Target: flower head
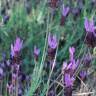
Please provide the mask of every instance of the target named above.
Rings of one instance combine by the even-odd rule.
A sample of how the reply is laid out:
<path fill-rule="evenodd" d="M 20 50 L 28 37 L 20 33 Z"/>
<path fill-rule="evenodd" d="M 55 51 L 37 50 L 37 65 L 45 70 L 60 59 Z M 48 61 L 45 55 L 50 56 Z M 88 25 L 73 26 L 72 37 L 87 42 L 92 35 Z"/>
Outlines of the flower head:
<path fill-rule="evenodd" d="M 75 78 L 70 76 L 70 74 L 66 73 L 64 77 L 65 85 L 67 87 L 72 87 L 74 82 Z"/>
<path fill-rule="evenodd" d="M 83 61 L 84 67 L 89 68 L 92 60 L 93 58 L 93 56 L 89 53 L 88 53 L 83 57 Z"/>
<path fill-rule="evenodd" d="M 95 30 L 94 23 L 93 19 L 89 20 L 87 19 L 89 18 L 85 18 L 84 25 L 86 32 L 94 32 Z"/>
<path fill-rule="evenodd" d="M 40 49 L 35 46 L 34 47 L 34 55 L 38 56 L 40 53 Z"/>
<path fill-rule="evenodd" d="M 22 40 L 18 37 L 17 37 L 15 42 L 13 43 L 15 44 L 11 44 L 11 55 L 14 56 L 17 54 L 15 53 L 19 53 L 22 47 L 23 41 L 24 40 Z"/>
<path fill-rule="evenodd" d="M 40 53 L 40 49 L 35 46 L 34 47 L 34 56 L 35 60 L 38 60 L 38 57 Z"/>
<path fill-rule="evenodd" d="M 48 44 L 50 48 L 55 49 L 56 49 L 57 45 L 57 40 L 56 35 L 53 35 L 49 33 L 48 38 Z"/>
<path fill-rule="evenodd" d="M 71 9 L 67 6 L 66 8 L 63 3 L 62 7 L 62 11 L 61 11 L 63 16 L 66 17 L 68 14 L 70 10 Z"/>
<path fill-rule="evenodd" d="M 74 73 L 76 69 L 78 67 L 78 64 L 79 64 L 79 60 L 76 60 L 74 59 L 74 52 L 75 52 L 75 48 L 74 47 L 71 47 L 69 48 L 69 53 L 70 53 L 70 60 L 69 63 L 67 64 L 67 62 L 65 62 L 63 63 L 63 68 L 62 69 L 63 72 L 62 73 L 65 73 L 63 74 L 64 75 L 64 79 L 63 80 L 64 80 L 64 84 L 65 84 L 65 96 L 72 96 L 72 86 L 73 86 L 75 80 L 75 78 L 73 77 L 74 76 Z M 65 72 L 64 72 L 65 71 Z"/>
<path fill-rule="evenodd" d="M 76 64 L 74 63 L 76 62 L 72 63 L 74 62 L 70 62 L 68 65 L 67 62 L 64 62 L 63 65 L 63 70 L 62 68 L 63 72 L 65 70 L 71 70 L 75 69 Z"/>
<path fill-rule="evenodd" d="M 80 72 L 80 76 L 83 81 L 87 75 L 87 71 L 83 70 Z"/>
<path fill-rule="evenodd" d="M 86 32 L 85 42 L 86 44 L 92 47 L 95 47 L 96 45 L 96 36 L 94 23 L 93 19 L 89 20 L 87 19 L 89 18 L 85 18 L 84 25 L 85 29 L 87 33 Z"/>

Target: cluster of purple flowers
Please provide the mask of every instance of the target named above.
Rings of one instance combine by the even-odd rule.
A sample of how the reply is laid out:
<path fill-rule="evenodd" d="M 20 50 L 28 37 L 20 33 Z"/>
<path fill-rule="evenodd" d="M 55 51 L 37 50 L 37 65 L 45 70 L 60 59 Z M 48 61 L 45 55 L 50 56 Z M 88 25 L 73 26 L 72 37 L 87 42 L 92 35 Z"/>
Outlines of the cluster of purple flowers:
<path fill-rule="evenodd" d="M 21 73 L 20 66 L 21 68 L 21 63 L 20 52 L 22 48 L 23 44 L 23 41 L 18 37 L 17 37 L 15 42 L 13 43 L 15 44 L 11 44 L 11 59 L 10 64 L 11 62 L 10 74 L 9 83 L 8 81 L 7 87 L 9 95 L 13 95 L 16 94 L 20 96 L 23 94 L 19 94 L 19 91 L 23 89 L 19 88 L 22 86 L 19 86 L 23 83 L 21 83 L 21 79 L 23 75 Z"/>
<path fill-rule="evenodd" d="M 80 14 L 81 13 L 81 8 L 76 7 L 76 8 L 72 8 L 68 6 L 65 6 L 63 3 L 61 7 L 61 21 L 60 21 L 60 25 L 62 26 L 63 25 L 65 24 L 65 21 L 68 15 L 69 15 L 69 13 L 73 14 L 74 20 L 75 20 Z M 78 2 L 77 2 L 78 3 Z M 80 2 L 79 3 L 80 3 Z M 78 4 L 79 5 L 79 4 Z"/>
<path fill-rule="evenodd" d="M 0 66 L 0 81 L 2 81 L 4 76 L 6 75 L 5 73 L 4 71 L 5 67 L 8 68 L 8 72 L 6 72 L 7 73 L 9 73 L 9 80 L 7 84 L 7 90 L 10 96 L 15 96 L 13 95 L 18 94 L 18 96 L 22 96 L 23 92 L 23 83 L 28 81 L 27 77 L 26 76 L 22 71 L 21 68 L 22 64 L 21 55 L 20 53 L 23 47 L 23 40 L 22 40 L 18 37 L 17 37 L 15 42 L 13 43 L 15 44 L 11 44 L 11 56 L 10 60 L 6 60 L 5 55 L 2 64 Z M 69 50 L 69 60 L 68 62 L 64 61 L 63 64 L 62 70 L 63 76 L 63 83 L 65 87 L 65 96 L 72 96 L 72 91 L 75 80 L 75 78 L 74 74 L 76 71 L 80 63 L 80 62 L 77 58 L 76 60 L 74 55 L 75 53 L 75 49 L 74 47 L 70 47 Z M 96 46 L 96 29 L 93 18 L 89 20 L 87 17 L 86 17 L 84 21 L 84 27 L 86 32 L 85 41 L 89 46 L 94 47 Z M 47 58 L 49 63 L 50 63 L 52 69 L 54 67 L 53 63 L 56 52 L 57 46 L 58 48 L 58 43 L 56 35 L 49 33 L 48 38 L 48 42 Z M 64 6 L 66 5 L 62 4 L 61 9 L 61 18 L 60 25 L 64 25 L 66 18 L 69 14 L 71 12 L 76 15 L 80 14 L 79 13 L 78 9 L 76 8 L 71 9 L 69 6 Z M 40 53 L 40 49 L 36 46 L 34 46 L 34 50 L 33 52 L 34 56 L 34 60 L 37 62 L 39 58 Z M 58 7 L 58 4 L 59 0 L 50 0 L 50 7 L 54 9 Z M 79 75 L 82 81 L 83 80 L 86 78 L 87 74 L 87 68 L 86 70 L 81 70 L 79 73 Z M 87 56 L 85 58 L 86 60 L 82 63 L 86 64 L 82 67 L 88 67 L 90 62 L 90 58 Z M 9 16 L 5 16 L 4 18 L 4 22 L 9 19 Z M 52 92 L 51 90 L 50 94 L 54 94 L 53 90 Z"/>
<path fill-rule="evenodd" d="M 11 63 L 6 65 L 10 66 L 9 65 L 11 64 L 11 78 L 7 85 L 7 87 L 9 94 L 13 94 L 14 92 L 15 89 L 16 91 L 17 81 L 20 83 L 18 88 L 19 90 L 18 89 L 18 94 L 23 94 L 22 93 L 22 88 L 19 88 L 22 86 L 19 86 L 23 84 L 21 82 L 23 77 L 23 81 L 26 77 L 26 75 L 24 78 L 24 73 L 22 76 L 22 71 L 20 69 L 21 65 L 20 52 L 22 48 L 23 44 L 23 41 L 19 38 L 17 36 L 16 42 L 15 40 L 14 44 L 11 44 L 11 59 L 9 63 Z M 75 50 L 75 48 L 74 47 L 70 47 L 69 50 L 70 56 L 69 56 L 70 58 L 68 63 L 66 62 L 63 63 L 63 67 L 62 69 L 63 75 L 64 77 L 63 82 L 65 86 L 65 96 L 72 96 L 72 89 L 75 79 L 74 74 L 77 69 L 80 62 L 78 61 L 80 60 L 75 60 L 74 56 Z M 53 62 L 56 51 L 58 44 L 57 40 L 56 35 L 54 35 L 50 33 L 49 32 L 48 39 L 48 51 L 49 61 L 52 68 L 52 65 L 51 65 Z M 36 46 L 34 46 L 34 58 L 37 62 L 38 60 L 38 58 L 40 53 L 40 49 Z M 87 71 L 85 70 L 81 70 L 79 76 L 80 74 L 80 78 L 83 80 L 84 80 L 87 74 Z M 3 70 L 4 69 L 0 68 L 0 77 L 3 76 Z M 91 28 L 89 29 L 88 30 L 86 26 L 86 31 L 87 29 L 88 33 Z M 18 95 L 20 96 L 22 95 Z"/>
<path fill-rule="evenodd" d="M 63 62 L 62 72 L 63 76 L 63 83 L 65 87 L 65 94 L 64 92 L 65 96 L 72 96 L 73 87 L 75 84 L 74 83 L 79 81 L 77 80 L 75 74 L 76 76 L 75 72 L 77 72 L 78 68 L 80 68 L 78 72 L 79 72 L 78 75 L 80 79 L 80 82 L 82 79 L 83 82 L 87 79 L 88 75 L 88 68 L 90 67 L 91 59 L 92 61 L 92 57 L 90 54 L 86 54 L 88 55 L 84 56 L 82 60 L 78 59 L 80 60 L 77 59 L 76 61 L 74 57 L 75 48 L 74 47 L 70 47 L 69 49 L 70 57 L 68 64 L 67 62 Z M 82 67 L 81 68 L 79 67 L 81 63 Z"/>
<path fill-rule="evenodd" d="M 60 7 L 58 8 L 62 9 L 59 11 L 61 11 L 61 15 L 60 24 L 62 27 L 65 23 L 66 19 L 70 12 L 73 16 L 74 18 L 75 21 L 77 17 L 78 18 L 80 15 L 83 8 L 84 3 L 83 0 L 76 0 L 75 3 L 76 1 L 76 6 L 74 7 L 70 6 L 70 4 L 65 5 L 65 3 L 64 5 L 62 0 L 49 0 L 49 6 L 51 7 L 52 13 L 55 17 L 56 12 L 56 8 Z M 71 3 L 74 1 L 70 0 L 68 1 Z M 55 14 L 54 15 L 54 13 L 55 13 Z"/>
<path fill-rule="evenodd" d="M 64 62 L 63 65 L 63 69 L 62 70 L 64 77 L 63 81 L 64 79 L 63 83 L 64 82 L 66 93 L 65 91 L 65 96 L 72 96 L 72 87 L 75 80 L 74 75 L 74 73 L 78 66 L 79 62 L 79 60 L 75 60 L 74 57 L 75 48 L 74 47 L 70 47 L 69 49 L 70 57 L 69 64 L 66 63 L 68 62 Z M 70 90 L 69 91 L 69 89 L 70 89 Z"/>
<path fill-rule="evenodd" d="M 75 73 L 79 66 L 80 62 L 81 61 L 77 59 L 76 61 L 74 57 L 75 49 L 74 47 L 70 47 L 69 50 L 70 56 L 69 63 L 65 62 L 63 64 L 62 71 L 64 79 L 63 78 L 63 83 L 65 86 L 65 96 L 72 96 L 72 88 L 74 84 L 75 78 Z M 79 74 L 79 75 L 82 80 L 86 80 L 85 79 L 87 75 L 87 70 L 81 70 Z"/>
<path fill-rule="evenodd" d="M 23 44 L 23 41 L 18 37 L 17 37 L 15 42 L 13 43 L 15 44 L 11 44 L 11 58 L 9 59 L 7 59 L 5 54 L 3 54 L 3 59 L 0 65 L 0 80 L 3 81 L 5 77 L 6 79 L 6 77 L 8 78 L 8 82 L 6 86 L 8 94 L 10 95 L 8 96 L 14 96 L 14 95 L 18 96 L 22 96 L 23 95 L 24 85 L 25 84 L 29 84 L 30 81 L 27 80 L 28 76 L 29 77 L 31 76 L 25 75 L 25 73 L 21 70 L 22 62 L 21 57 L 20 55 Z M 0 94 L 2 94 L 1 92 Z"/>

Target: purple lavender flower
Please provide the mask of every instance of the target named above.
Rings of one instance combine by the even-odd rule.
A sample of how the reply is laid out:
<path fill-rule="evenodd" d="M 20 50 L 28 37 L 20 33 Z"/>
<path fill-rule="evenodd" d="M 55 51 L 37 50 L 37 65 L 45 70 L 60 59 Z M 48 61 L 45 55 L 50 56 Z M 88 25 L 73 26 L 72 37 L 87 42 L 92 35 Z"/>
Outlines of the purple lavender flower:
<path fill-rule="evenodd" d="M 85 28 L 86 32 L 94 32 L 95 30 L 95 28 L 93 18 L 91 19 L 93 20 L 88 20 L 88 18 L 86 16 L 84 23 Z"/>
<path fill-rule="evenodd" d="M 86 32 L 85 42 L 88 46 L 94 48 L 96 45 L 96 36 L 92 33 L 94 32 L 88 32 L 87 34 Z"/>
<path fill-rule="evenodd" d="M 66 72 L 69 73 L 73 73 L 74 69 L 75 71 L 76 65 L 76 64 L 72 62 L 71 61 L 68 65 L 67 62 L 64 62 L 63 65 L 62 72 L 63 74 L 65 70 L 65 74 Z"/>
<path fill-rule="evenodd" d="M 68 65 L 67 62 L 64 62 L 63 65 L 63 69 L 61 70 L 65 71 L 63 70 L 68 71 L 68 73 L 73 74 L 77 67 L 78 67 L 79 61 L 80 60 L 75 60 L 74 57 L 75 48 L 74 47 L 70 47 L 69 50 L 70 56 L 70 60 Z"/>
<path fill-rule="evenodd" d="M 85 79 L 87 75 L 87 71 L 83 70 L 80 72 L 80 76 L 83 81 Z"/>
<path fill-rule="evenodd" d="M 70 47 L 69 50 L 70 56 L 70 60 L 68 64 L 67 63 L 66 61 L 65 63 L 64 61 L 62 71 L 64 72 L 62 72 L 64 77 L 63 81 L 64 79 L 65 89 L 65 95 L 63 96 L 72 96 L 72 87 L 75 80 L 75 78 L 73 76 L 75 71 L 78 66 L 79 62 L 79 60 L 75 60 L 74 57 L 75 48 L 74 47 Z"/>
<path fill-rule="evenodd" d="M 66 17 L 68 16 L 70 9 L 69 7 L 65 7 L 63 3 L 61 11 L 61 19 L 60 24 L 61 26 L 64 25 Z"/>
<path fill-rule="evenodd" d="M 23 41 L 24 40 L 22 40 L 18 37 L 17 37 L 15 42 L 13 43 L 15 44 L 11 44 L 11 55 L 14 56 L 17 54 L 15 53 L 19 53 L 22 47 Z"/>
<path fill-rule="evenodd" d="M 34 57 L 37 62 L 38 58 L 38 57 L 40 53 L 40 49 L 35 46 L 34 47 Z"/>
<path fill-rule="evenodd" d="M 57 40 L 56 35 L 53 35 L 49 33 L 48 38 L 48 44 L 50 48 L 55 49 L 56 49 L 57 45 Z"/>
<path fill-rule="evenodd" d="M 75 77 L 71 77 L 70 74 L 66 73 L 65 74 L 64 78 L 65 84 L 65 86 L 68 87 L 72 87 L 75 79 L 73 78 Z"/>
<path fill-rule="evenodd" d="M 88 20 L 88 18 L 85 18 L 84 25 L 86 31 L 85 42 L 87 44 L 91 47 L 95 47 L 96 43 L 96 36 L 94 22 L 92 18 L 92 20 Z"/>
<path fill-rule="evenodd" d="M 66 8 L 63 3 L 62 7 L 62 11 L 60 12 L 62 12 L 62 16 L 66 17 L 68 14 L 70 10 L 71 9 L 67 6 Z"/>
<path fill-rule="evenodd" d="M 53 63 L 54 57 L 55 57 L 56 49 L 58 44 L 57 41 L 56 35 L 54 35 L 49 33 L 49 35 L 48 35 L 48 51 L 47 52 L 49 53 L 47 55 L 48 57 L 47 57 L 48 64 L 50 61 L 51 69 L 53 65 L 52 61 Z M 49 64 L 48 65 L 49 65 Z"/>
<path fill-rule="evenodd" d="M 64 78 L 65 90 L 65 95 L 63 96 L 72 96 L 72 90 L 73 84 L 75 80 L 75 78 L 68 73 L 66 73 L 64 74 Z"/>
<path fill-rule="evenodd" d="M 94 57 L 90 54 L 92 53 L 87 53 L 83 58 L 82 56 L 83 60 L 84 67 L 89 68 L 91 66 L 91 62 L 93 58 Z"/>
<path fill-rule="evenodd" d="M 40 49 L 35 46 L 34 47 L 34 53 L 37 57 L 40 53 Z"/>

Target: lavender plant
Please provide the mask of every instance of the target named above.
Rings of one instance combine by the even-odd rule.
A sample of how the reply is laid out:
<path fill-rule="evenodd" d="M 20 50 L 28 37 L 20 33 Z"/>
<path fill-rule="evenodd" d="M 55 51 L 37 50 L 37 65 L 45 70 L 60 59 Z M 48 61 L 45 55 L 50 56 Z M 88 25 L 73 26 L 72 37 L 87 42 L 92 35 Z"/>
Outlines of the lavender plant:
<path fill-rule="evenodd" d="M 95 82 L 96 80 L 96 63 L 95 65 L 96 59 L 95 53 L 96 41 L 96 34 L 95 21 L 96 23 L 95 12 L 96 2 L 93 0 L 36 0 L 12 0 L 14 1 L 9 0 L 0 1 L 0 19 L 1 17 L 0 24 L 0 54 L 1 52 L 0 59 L 0 96 L 95 96 L 96 94 L 95 90 L 96 86 Z"/>

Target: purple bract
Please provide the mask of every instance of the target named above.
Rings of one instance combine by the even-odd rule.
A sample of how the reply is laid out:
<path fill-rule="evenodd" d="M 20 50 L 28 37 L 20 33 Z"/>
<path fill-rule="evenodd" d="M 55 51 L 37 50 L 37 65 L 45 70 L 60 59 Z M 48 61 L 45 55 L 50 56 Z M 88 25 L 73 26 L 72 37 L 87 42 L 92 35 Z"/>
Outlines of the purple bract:
<path fill-rule="evenodd" d="M 56 35 L 53 35 L 49 33 L 48 38 L 48 44 L 50 48 L 55 49 L 56 49 L 57 45 L 57 40 Z"/>
<path fill-rule="evenodd" d="M 17 54 L 15 53 L 19 53 L 22 47 L 23 41 L 24 40 L 22 40 L 18 37 L 17 37 L 15 42 L 13 43 L 15 44 L 11 44 L 11 55 L 14 56 Z"/>

